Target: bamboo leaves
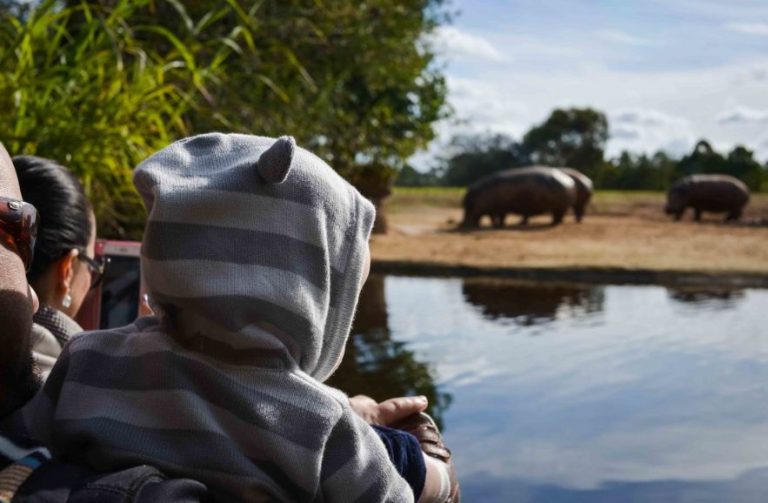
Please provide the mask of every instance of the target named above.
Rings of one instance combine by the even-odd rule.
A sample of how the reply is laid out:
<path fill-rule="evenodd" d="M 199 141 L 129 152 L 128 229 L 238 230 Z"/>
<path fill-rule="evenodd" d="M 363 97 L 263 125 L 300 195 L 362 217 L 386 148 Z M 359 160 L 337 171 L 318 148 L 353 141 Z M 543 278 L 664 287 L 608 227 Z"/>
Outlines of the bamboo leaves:
<path fill-rule="evenodd" d="M 108 10 L 83 2 L 63 8 L 56 2 L 44 2 L 34 7 L 24 19 L 4 11 L 0 20 L 0 107 L 5 115 L 0 127 L 0 139 L 13 154 L 32 154 L 52 158 L 66 165 L 79 175 L 95 208 L 102 236 L 138 238 L 145 215 L 131 184 L 132 168 L 151 153 L 190 131 L 185 117 L 200 91 L 205 88 L 206 68 L 198 66 L 194 57 L 174 35 L 161 27 L 143 27 L 164 36 L 175 48 L 164 55 L 153 51 L 138 39 L 138 31 L 126 22 L 139 3 L 121 0 Z M 178 83 L 191 82 L 196 86 L 185 89 Z"/>

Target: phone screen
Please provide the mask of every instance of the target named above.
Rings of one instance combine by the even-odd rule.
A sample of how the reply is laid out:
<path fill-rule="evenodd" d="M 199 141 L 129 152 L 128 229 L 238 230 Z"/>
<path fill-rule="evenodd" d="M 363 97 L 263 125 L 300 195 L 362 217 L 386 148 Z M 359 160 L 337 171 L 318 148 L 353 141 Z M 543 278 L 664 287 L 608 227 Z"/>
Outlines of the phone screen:
<path fill-rule="evenodd" d="M 117 328 L 134 322 L 138 316 L 151 314 L 142 302 L 143 290 L 140 268 L 140 242 L 99 240 L 96 243 L 96 256 L 109 258 L 109 262 L 100 285 L 89 292 L 77 316 L 77 321 L 86 330 Z"/>
<path fill-rule="evenodd" d="M 108 255 L 110 262 L 103 279 L 101 300 L 100 319 L 99 325 L 101 329 L 117 327 L 132 323 L 139 314 L 141 282 L 139 257 L 129 256 Z"/>

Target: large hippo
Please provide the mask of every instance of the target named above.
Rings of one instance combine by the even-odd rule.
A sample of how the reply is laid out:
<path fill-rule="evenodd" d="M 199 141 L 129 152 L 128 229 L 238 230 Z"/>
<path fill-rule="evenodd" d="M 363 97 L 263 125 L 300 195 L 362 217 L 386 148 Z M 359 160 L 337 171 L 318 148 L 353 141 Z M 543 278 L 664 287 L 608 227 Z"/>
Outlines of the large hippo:
<path fill-rule="evenodd" d="M 565 173 L 572 178 L 575 183 L 576 189 L 576 199 L 573 206 L 575 217 L 577 222 L 581 222 L 588 204 L 591 199 L 593 191 L 593 183 L 591 179 L 579 171 L 571 168 L 559 168 Z"/>
<path fill-rule="evenodd" d="M 736 178 L 726 175 L 690 175 L 676 182 L 668 191 L 665 212 L 675 216 L 675 220 L 680 220 L 687 207 L 693 207 L 695 214 L 695 220 L 700 222 L 702 211 L 727 213 L 725 221 L 736 220 L 740 218 L 744 207 L 749 199 L 749 189 L 743 182 Z"/>
<path fill-rule="evenodd" d="M 521 215 L 523 225 L 527 224 L 529 217 L 548 213 L 552 214 L 552 225 L 561 223 L 566 212 L 573 205 L 576 198 L 575 182 L 559 169 L 555 168 L 533 166 L 525 168 L 514 168 L 494 173 L 470 185 L 464 198 L 465 215 L 461 227 L 478 227 L 481 219 L 485 215 L 490 215 L 494 227 L 503 227 L 506 214 L 513 213 Z"/>

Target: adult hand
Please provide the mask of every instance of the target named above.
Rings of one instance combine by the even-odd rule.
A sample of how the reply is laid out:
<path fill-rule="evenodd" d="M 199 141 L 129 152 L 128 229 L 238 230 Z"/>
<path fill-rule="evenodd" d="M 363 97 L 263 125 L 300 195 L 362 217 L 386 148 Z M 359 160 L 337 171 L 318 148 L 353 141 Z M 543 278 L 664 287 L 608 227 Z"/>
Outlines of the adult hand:
<path fill-rule="evenodd" d="M 427 407 L 428 403 L 426 397 L 422 396 L 412 397 L 398 397 L 389 399 L 379 403 L 367 396 L 363 395 L 357 395 L 349 399 L 350 405 L 354 411 L 368 423 L 374 425 L 387 426 L 397 422 L 411 415 L 424 411 Z"/>

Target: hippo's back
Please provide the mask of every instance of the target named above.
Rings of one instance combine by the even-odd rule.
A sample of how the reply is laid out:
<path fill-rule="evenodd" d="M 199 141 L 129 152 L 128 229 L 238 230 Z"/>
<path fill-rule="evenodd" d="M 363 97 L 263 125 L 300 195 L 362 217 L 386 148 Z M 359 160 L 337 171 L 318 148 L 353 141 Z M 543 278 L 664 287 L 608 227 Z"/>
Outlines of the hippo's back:
<path fill-rule="evenodd" d="M 465 208 L 488 214 L 497 213 L 515 213 L 523 215 L 535 215 L 564 210 L 574 203 L 576 189 L 573 180 L 556 168 L 534 166 L 525 168 L 513 168 L 495 173 L 476 182 L 469 187 L 465 199 Z"/>
<path fill-rule="evenodd" d="M 579 171 L 571 168 L 564 167 L 559 169 L 571 178 L 575 183 L 577 194 L 576 206 L 577 204 L 582 206 L 587 204 L 591 198 L 593 190 L 593 183 L 591 179 Z"/>
<path fill-rule="evenodd" d="M 749 201 L 749 189 L 742 181 L 729 175 L 713 174 L 709 175 L 693 175 L 686 177 L 672 187 L 687 186 L 688 190 L 688 205 L 704 211 L 723 212 L 741 209 Z"/>

